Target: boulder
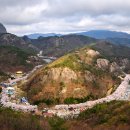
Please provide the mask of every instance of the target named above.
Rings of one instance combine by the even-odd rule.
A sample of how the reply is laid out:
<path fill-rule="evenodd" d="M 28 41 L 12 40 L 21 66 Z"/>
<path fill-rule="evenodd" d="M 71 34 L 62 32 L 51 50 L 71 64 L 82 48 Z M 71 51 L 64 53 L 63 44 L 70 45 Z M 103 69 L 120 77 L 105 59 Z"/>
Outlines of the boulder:
<path fill-rule="evenodd" d="M 87 51 L 87 55 L 93 57 L 98 56 L 96 55 L 100 55 L 101 54 L 97 51 L 91 49 Z"/>

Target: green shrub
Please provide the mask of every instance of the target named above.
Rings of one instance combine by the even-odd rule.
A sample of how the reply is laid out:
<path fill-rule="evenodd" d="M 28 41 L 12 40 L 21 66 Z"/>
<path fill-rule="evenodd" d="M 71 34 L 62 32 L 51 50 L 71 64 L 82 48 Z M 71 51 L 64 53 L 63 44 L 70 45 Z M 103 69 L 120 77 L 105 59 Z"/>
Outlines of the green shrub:
<path fill-rule="evenodd" d="M 70 97 L 65 99 L 64 102 L 66 104 L 74 104 L 81 103 L 85 102 L 89 100 L 95 99 L 95 97 L 91 94 L 83 98 L 76 98 Z"/>

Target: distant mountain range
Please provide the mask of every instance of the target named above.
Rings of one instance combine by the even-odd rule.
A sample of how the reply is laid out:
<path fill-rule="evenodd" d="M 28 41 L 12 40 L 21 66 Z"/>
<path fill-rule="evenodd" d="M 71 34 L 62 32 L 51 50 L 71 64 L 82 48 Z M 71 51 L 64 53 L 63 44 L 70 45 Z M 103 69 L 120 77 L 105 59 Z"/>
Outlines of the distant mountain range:
<path fill-rule="evenodd" d="M 31 39 L 36 39 L 40 37 L 44 37 L 57 36 L 61 36 L 61 34 L 49 33 L 44 34 L 40 33 L 33 33 L 35 34 L 30 34 L 26 36 Z"/>
<path fill-rule="evenodd" d="M 126 38 L 130 39 L 130 34 L 122 32 L 113 31 L 103 30 L 93 30 L 91 31 L 78 33 L 81 35 L 83 35 L 93 37 L 99 39 L 115 38 Z"/>
<path fill-rule="evenodd" d="M 91 37 L 98 39 L 102 39 L 115 38 L 125 38 L 130 39 L 130 34 L 123 32 L 112 31 L 106 30 L 91 30 L 91 31 L 76 33 L 73 34 L 88 36 Z M 63 36 L 63 34 L 49 33 L 44 34 L 40 33 L 33 33 L 35 34 L 26 35 L 31 39 L 37 39 L 39 37 L 43 37 L 58 36 Z"/>
<path fill-rule="evenodd" d="M 91 31 L 76 33 L 73 34 L 74 35 L 86 36 L 101 40 L 101 39 L 106 40 L 114 44 L 123 45 L 130 47 L 130 34 L 123 32 L 112 31 L 106 30 L 91 30 Z M 35 33 L 37 34 L 31 34 L 26 36 L 31 40 L 31 39 L 35 41 L 36 38 L 38 42 L 40 38 L 41 39 L 45 39 L 44 38 L 46 39 L 48 37 L 53 37 L 57 36 L 58 37 L 66 36 L 68 35 L 66 35 L 51 33 L 44 34 L 40 33 Z M 73 35 L 71 34 L 67 34 L 69 35 L 67 36 L 71 35 Z"/>

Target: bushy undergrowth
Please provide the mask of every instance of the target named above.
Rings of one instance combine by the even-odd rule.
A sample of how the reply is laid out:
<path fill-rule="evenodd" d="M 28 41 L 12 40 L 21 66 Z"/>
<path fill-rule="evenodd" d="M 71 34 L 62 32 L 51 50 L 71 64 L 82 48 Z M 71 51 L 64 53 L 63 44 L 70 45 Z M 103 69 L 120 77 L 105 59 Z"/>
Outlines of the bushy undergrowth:
<path fill-rule="evenodd" d="M 130 106 L 130 102 L 116 101 L 112 101 L 112 102 L 100 104 L 97 105 L 92 108 L 85 111 L 81 113 L 78 119 L 81 120 L 85 120 L 89 119 L 89 121 L 92 121 L 95 125 L 104 124 L 104 123 L 110 125 L 127 124 L 129 124 L 130 122 L 130 110 L 129 112 Z"/>
<path fill-rule="evenodd" d="M 43 130 L 43 129 L 40 123 L 40 118 L 37 116 L 31 115 L 26 113 L 18 112 L 11 110 L 12 109 L 2 108 L 0 106 L 0 130 Z"/>
<path fill-rule="evenodd" d="M 67 130 L 67 128 L 63 126 L 65 122 L 65 120 L 57 117 L 54 117 L 49 119 L 49 123 L 51 127 L 51 130 Z"/>

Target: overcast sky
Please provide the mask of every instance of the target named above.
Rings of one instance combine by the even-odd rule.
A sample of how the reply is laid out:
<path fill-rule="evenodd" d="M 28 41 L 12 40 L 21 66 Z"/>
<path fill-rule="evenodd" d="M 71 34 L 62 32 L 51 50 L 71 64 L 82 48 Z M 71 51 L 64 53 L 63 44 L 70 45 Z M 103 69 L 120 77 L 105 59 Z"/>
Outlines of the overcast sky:
<path fill-rule="evenodd" d="M 47 33 L 51 32 L 56 33 L 64 33 L 75 32 L 92 30 L 99 29 L 106 29 L 120 31 L 129 32 L 130 34 L 130 0 L 0 0 L 0 22 L 4 24 L 6 27 L 8 32 L 13 33 L 18 35 L 22 35 L 32 33 Z"/>

